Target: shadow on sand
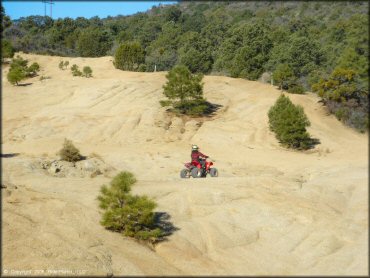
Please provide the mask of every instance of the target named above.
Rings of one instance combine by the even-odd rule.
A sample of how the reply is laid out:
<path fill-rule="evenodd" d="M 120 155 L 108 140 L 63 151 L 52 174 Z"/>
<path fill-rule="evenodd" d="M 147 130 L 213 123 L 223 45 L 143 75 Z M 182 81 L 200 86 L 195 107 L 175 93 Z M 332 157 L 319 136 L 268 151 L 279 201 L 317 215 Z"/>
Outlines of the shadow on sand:
<path fill-rule="evenodd" d="M 16 86 L 28 86 L 34 84 L 32 83 L 20 83 Z"/>
<path fill-rule="evenodd" d="M 7 154 L 1 154 L 1 158 L 10 158 L 15 157 L 20 155 L 20 153 L 9 153 Z"/>
<path fill-rule="evenodd" d="M 164 212 L 155 212 L 154 215 L 155 222 L 157 227 L 161 229 L 164 233 L 164 235 L 162 239 L 160 241 L 162 242 L 168 240 L 167 237 L 171 235 L 180 228 L 175 227 L 170 221 L 171 216 L 168 213 Z"/>
<path fill-rule="evenodd" d="M 321 144 L 320 140 L 316 138 L 309 138 L 307 141 L 308 145 L 307 149 L 311 149 L 315 148 L 316 145 Z"/>

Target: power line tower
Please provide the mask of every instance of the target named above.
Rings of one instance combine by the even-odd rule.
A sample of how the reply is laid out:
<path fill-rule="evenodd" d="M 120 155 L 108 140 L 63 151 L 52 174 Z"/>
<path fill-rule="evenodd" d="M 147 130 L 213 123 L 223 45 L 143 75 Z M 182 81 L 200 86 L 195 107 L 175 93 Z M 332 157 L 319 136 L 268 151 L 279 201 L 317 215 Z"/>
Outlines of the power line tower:
<path fill-rule="evenodd" d="M 42 1 L 44 4 L 44 15 L 46 18 L 46 5 L 49 4 L 50 8 L 50 16 L 52 19 L 52 5 L 56 3 L 53 3 L 53 0 L 42 0 Z"/>

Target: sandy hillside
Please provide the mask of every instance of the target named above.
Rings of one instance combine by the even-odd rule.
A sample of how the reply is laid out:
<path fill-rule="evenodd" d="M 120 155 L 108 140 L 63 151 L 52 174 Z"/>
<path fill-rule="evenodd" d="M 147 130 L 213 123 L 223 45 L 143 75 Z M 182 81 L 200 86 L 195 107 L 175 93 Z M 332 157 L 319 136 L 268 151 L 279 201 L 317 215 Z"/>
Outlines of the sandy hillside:
<path fill-rule="evenodd" d="M 42 68 L 40 74 L 51 78 L 40 81 L 38 77 L 24 81 L 32 85 L 14 87 L 6 81 L 7 66 L 3 68 L 2 92 L 2 179 L 6 188 L 2 188 L 3 220 L 3 268 L 10 274 L 25 270 L 34 275 L 38 269 L 45 273 L 68 274 L 161 275 L 313 275 L 317 274 L 344 275 L 368 275 L 368 137 L 344 126 L 333 117 L 328 115 L 315 95 L 289 95 L 293 102 L 302 105 L 311 122 L 310 134 L 322 142 L 312 150 L 300 152 L 283 149 L 268 128 L 267 112 L 281 92 L 269 85 L 244 80 L 213 76 L 205 76 L 205 96 L 210 102 L 222 105 L 213 118 L 185 120 L 168 116 L 158 102 L 162 97 L 162 86 L 165 81 L 165 73 L 144 73 L 124 72 L 113 68 L 111 57 L 95 58 L 69 58 L 70 65 L 92 66 L 94 78 L 72 77 L 70 70 L 59 70 L 58 63 L 64 58 L 21 54 L 31 62 L 39 62 Z M 96 199 L 101 185 L 110 181 L 109 175 L 54 177 L 35 165 L 42 160 L 57 158 L 56 152 L 61 148 L 64 138 L 70 138 L 85 156 L 95 153 L 105 163 L 118 171 L 129 170 L 136 175 L 138 182 L 134 188 L 134 193 L 145 194 L 155 199 L 158 204 L 157 212 L 168 212 L 172 223 L 177 229 L 168 240 L 156 246 L 155 252 L 135 241 L 105 230 L 99 223 L 100 216 Z M 190 160 L 190 144 L 198 144 L 203 152 L 215 160 L 220 176 L 215 178 L 180 180 L 179 175 L 183 162 Z"/>

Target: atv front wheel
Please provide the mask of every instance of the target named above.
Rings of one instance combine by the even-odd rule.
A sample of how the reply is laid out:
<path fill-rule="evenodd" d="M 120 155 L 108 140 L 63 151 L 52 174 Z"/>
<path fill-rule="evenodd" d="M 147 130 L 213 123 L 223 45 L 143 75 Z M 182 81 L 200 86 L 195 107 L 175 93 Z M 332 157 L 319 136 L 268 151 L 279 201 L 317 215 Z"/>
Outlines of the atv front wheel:
<path fill-rule="evenodd" d="M 210 172 L 211 177 L 218 177 L 218 170 L 216 168 L 212 168 L 211 167 Z"/>
<path fill-rule="evenodd" d="M 189 170 L 185 169 L 182 169 L 180 173 L 180 177 L 183 178 L 190 178 L 190 175 Z"/>
<path fill-rule="evenodd" d="M 191 176 L 194 178 L 200 178 L 202 176 L 202 172 L 199 168 L 195 167 L 191 170 Z"/>

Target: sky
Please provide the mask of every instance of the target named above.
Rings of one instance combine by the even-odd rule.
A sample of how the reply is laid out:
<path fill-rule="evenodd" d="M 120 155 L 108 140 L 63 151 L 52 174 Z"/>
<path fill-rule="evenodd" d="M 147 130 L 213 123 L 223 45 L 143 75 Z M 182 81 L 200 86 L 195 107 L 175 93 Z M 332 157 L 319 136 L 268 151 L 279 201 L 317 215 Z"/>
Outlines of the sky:
<path fill-rule="evenodd" d="M 157 6 L 161 3 L 163 5 L 176 3 L 176 1 L 116 1 L 112 2 L 106 1 L 54 1 L 52 7 L 52 19 L 68 17 L 72 18 L 81 17 L 90 18 L 96 16 L 103 18 L 108 16 L 127 15 L 146 11 L 153 6 Z M 32 15 L 37 15 L 44 16 L 45 12 L 45 5 L 42 0 L 37 1 L 2 1 L 2 4 L 5 9 L 5 13 L 13 20 Z M 46 15 L 50 17 L 50 5 L 46 4 Z"/>

